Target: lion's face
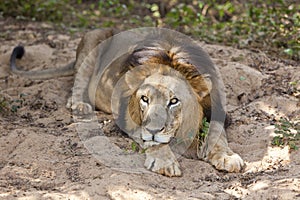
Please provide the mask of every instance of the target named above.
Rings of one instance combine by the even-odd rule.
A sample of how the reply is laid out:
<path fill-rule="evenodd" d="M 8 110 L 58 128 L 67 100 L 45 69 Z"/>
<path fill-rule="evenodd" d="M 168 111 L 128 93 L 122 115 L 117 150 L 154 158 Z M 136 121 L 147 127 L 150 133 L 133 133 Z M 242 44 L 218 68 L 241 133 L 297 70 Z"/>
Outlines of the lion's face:
<path fill-rule="evenodd" d="M 145 82 L 138 90 L 136 94 L 136 98 L 139 99 L 139 107 L 141 115 L 142 126 L 142 130 L 141 137 L 145 142 L 149 141 L 159 143 L 168 143 L 175 135 L 178 129 L 181 122 L 182 116 L 182 104 L 181 99 L 176 92 L 169 88 L 168 88 L 166 84 L 171 81 L 172 78 L 157 75 L 150 78 L 155 78 L 159 80 L 165 80 L 159 84 L 155 83 L 148 83 L 149 77 Z M 173 83 L 177 81 L 174 78 Z"/>
<path fill-rule="evenodd" d="M 174 138 L 189 143 L 193 140 L 195 135 L 199 129 L 199 112 L 203 112 L 202 111 L 198 103 L 198 97 L 186 80 L 181 77 L 181 75 L 173 70 L 169 71 L 169 68 L 161 68 L 158 70 L 152 70 L 139 80 L 142 80 L 137 82 L 138 76 L 131 76 L 132 84 L 138 83 L 137 87 L 131 87 L 136 89 L 131 98 L 129 105 L 129 112 L 131 115 L 132 119 L 140 125 L 141 129 L 140 137 L 144 142 L 146 146 L 159 145 L 157 144 L 169 143 Z M 128 77 L 127 82 L 128 84 L 130 80 Z M 134 75 L 138 74 L 130 74 Z"/>

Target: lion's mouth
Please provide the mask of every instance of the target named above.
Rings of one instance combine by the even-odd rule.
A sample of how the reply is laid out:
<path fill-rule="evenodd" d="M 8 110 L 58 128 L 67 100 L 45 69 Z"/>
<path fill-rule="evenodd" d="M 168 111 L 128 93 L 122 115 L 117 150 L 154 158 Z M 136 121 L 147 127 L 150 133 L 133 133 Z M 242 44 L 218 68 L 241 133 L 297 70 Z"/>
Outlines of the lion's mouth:
<path fill-rule="evenodd" d="M 150 141 L 155 142 L 159 143 L 157 144 L 162 144 L 169 143 L 173 136 L 174 135 L 170 132 L 158 133 L 152 134 L 145 130 L 143 130 L 142 133 L 142 139 L 146 142 Z"/>

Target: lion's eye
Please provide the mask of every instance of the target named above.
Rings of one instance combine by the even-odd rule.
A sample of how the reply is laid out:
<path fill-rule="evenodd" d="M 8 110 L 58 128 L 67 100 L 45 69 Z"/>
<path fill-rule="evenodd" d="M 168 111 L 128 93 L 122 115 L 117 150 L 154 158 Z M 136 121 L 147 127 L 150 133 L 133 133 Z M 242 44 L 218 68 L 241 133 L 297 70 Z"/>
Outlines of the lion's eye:
<path fill-rule="evenodd" d="M 175 98 L 172 98 L 169 102 L 169 106 L 175 105 L 179 103 L 179 99 Z"/>
<path fill-rule="evenodd" d="M 146 103 L 147 103 L 148 105 L 149 101 L 148 97 L 147 97 L 143 95 L 142 97 L 141 95 L 141 100 Z"/>

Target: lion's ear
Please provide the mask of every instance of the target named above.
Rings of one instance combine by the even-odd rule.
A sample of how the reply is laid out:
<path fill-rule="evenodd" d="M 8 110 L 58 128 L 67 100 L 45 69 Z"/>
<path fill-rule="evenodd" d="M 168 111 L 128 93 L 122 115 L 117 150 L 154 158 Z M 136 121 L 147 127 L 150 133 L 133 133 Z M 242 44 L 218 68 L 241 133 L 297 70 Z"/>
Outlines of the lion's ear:
<path fill-rule="evenodd" d="M 125 74 L 125 81 L 130 89 L 131 90 L 135 90 L 143 83 L 144 79 L 144 78 L 138 75 L 140 74 L 135 72 L 137 71 L 131 70 L 129 71 Z"/>
<path fill-rule="evenodd" d="M 212 82 L 209 74 L 204 74 L 202 75 L 207 86 L 209 93 L 211 92 L 212 88 Z"/>
<path fill-rule="evenodd" d="M 199 95 L 203 98 L 210 94 L 212 89 L 212 82 L 209 74 L 202 74 L 202 77 L 206 86 L 204 90 L 201 90 Z"/>
<path fill-rule="evenodd" d="M 126 71 L 125 77 L 125 81 L 130 89 L 135 91 L 144 81 L 146 77 L 148 77 L 153 72 L 147 67 L 143 66 L 139 66 L 132 69 L 127 72 Z"/>

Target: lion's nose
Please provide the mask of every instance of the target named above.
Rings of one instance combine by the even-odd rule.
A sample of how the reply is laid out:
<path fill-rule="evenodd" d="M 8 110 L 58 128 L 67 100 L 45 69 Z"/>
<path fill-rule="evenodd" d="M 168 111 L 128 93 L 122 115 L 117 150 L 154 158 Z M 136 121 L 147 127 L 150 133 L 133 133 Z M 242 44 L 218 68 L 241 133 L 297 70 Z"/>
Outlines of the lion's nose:
<path fill-rule="evenodd" d="M 161 132 L 166 128 L 162 127 L 161 129 L 148 129 L 146 126 L 146 130 L 153 135 L 155 135 L 157 133 Z"/>

